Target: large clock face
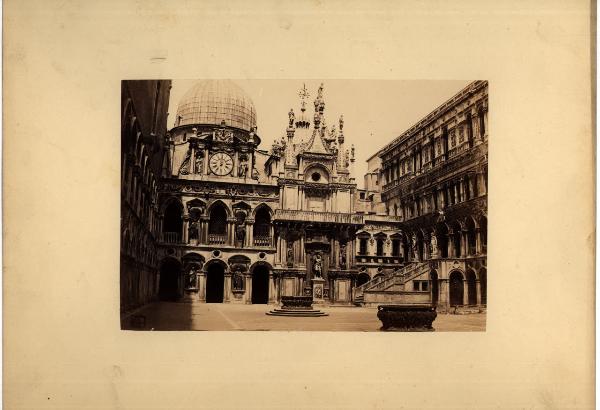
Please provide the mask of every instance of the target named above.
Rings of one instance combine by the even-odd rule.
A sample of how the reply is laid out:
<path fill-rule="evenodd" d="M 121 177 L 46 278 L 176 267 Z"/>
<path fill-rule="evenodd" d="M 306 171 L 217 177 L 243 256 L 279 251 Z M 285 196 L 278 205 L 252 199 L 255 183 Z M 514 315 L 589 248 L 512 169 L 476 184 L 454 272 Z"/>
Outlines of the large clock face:
<path fill-rule="evenodd" d="M 212 155 L 210 159 L 209 164 L 211 171 L 215 174 L 221 176 L 229 174 L 232 170 L 233 166 L 233 160 L 228 154 L 222 153 L 217 153 Z"/>

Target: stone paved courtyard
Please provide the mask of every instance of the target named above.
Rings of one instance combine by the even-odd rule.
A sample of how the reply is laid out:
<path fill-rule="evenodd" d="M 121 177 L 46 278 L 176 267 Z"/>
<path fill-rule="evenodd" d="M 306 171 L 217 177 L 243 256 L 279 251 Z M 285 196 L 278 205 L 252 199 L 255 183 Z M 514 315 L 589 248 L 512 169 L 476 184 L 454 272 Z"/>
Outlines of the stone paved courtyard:
<path fill-rule="evenodd" d="M 124 328 L 132 328 L 150 330 L 240 330 L 259 331 L 264 330 L 287 331 L 379 331 L 381 324 L 377 317 L 377 308 L 349 307 L 327 307 L 321 308 L 330 316 L 322 317 L 285 317 L 269 316 L 264 314 L 277 306 L 273 305 L 252 305 L 158 302 L 146 306 L 129 315 L 124 321 Z M 486 323 L 486 313 L 461 315 L 439 314 L 433 324 L 436 331 L 458 331 L 462 332 L 485 331 Z M 138 324 L 139 328 L 132 324 L 136 317 L 145 317 L 145 325 Z"/>

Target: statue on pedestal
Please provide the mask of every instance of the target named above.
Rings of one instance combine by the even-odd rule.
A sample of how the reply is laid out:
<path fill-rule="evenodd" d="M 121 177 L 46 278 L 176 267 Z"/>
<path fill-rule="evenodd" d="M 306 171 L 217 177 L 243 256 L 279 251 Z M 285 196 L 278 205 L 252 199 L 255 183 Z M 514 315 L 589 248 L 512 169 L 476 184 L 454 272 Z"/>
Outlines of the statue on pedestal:
<path fill-rule="evenodd" d="M 346 269 L 346 246 L 347 245 L 343 244 L 340 247 L 340 268 L 345 269 Z"/>
<path fill-rule="evenodd" d="M 433 258 L 437 257 L 437 240 L 436 235 L 432 233 L 431 236 L 431 249 L 430 247 L 431 258 Z"/>
<path fill-rule="evenodd" d="M 233 286 L 234 290 L 243 290 L 243 278 L 241 274 L 239 273 L 235 273 L 233 277 Z"/>
<path fill-rule="evenodd" d="M 321 254 L 317 252 L 313 265 L 313 271 L 316 278 L 321 278 L 322 276 L 322 261 Z"/>
<path fill-rule="evenodd" d="M 197 287 L 197 273 L 196 269 L 198 269 L 194 266 L 192 267 L 191 267 L 187 277 L 187 288 L 189 289 L 193 289 Z"/>
<path fill-rule="evenodd" d="M 203 155 L 202 151 L 198 151 L 197 149 L 196 153 L 195 162 L 195 168 L 194 170 L 195 174 L 202 174 L 203 172 Z"/>

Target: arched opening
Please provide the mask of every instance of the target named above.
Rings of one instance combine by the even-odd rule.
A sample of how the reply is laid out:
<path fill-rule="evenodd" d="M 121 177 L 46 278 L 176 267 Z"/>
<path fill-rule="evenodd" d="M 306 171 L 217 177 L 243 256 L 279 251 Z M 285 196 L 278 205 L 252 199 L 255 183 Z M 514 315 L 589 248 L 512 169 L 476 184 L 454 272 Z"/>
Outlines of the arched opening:
<path fill-rule="evenodd" d="M 449 291 L 450 295 L 450 306 L 458 306 L 463 305 L 464 301 L 464 293 L 463 278 L 462 274 L 458 271 L 453 271 L 450 275 L 450 287 Z"/>
<path fill-rule="evenodd" d="M 252 275 L 252 292 L 251 296 L 252 304 L 267 304 L 269 296 L 269 270 L 267 266 L 259 265 L 254 268 Z"/>
<path fill-rule="evenodd" d="M 376 235 L 375 234 L 376 244 L 376 256 L 384 256 L 384 247 L 387 237 L 384 233 L 380 233 Z"/>
<path fill-rule="evenodd" d="M 487 303 L 487 270 L 484 268 L 482 268 L 479 273 L 480 278 L 481 304 L 486 305 Z"/>
<path fill-rule="evenodd" d="M 169 301 L 175 301 L 181 296 L 180 291 L 181 265 L 176 259 L 168 258 L 163 261 L 160 268 L 159 295 L 160 300 Z"/>
<path fill-rule="evenodd" d="M 475 273 L 471 270 L 469 270 L 466 274 L 467 285 L 468 295 L 468 304 L 471 305 L 476 305 L 477 303 L 477 296 L 476 277 Z"/>
<path fill-rule="evenodd" d="M 227 228 L 227 213 L 225 208 L 223 204 L 217 202 L 211 209 L 209 219 L 208 234 L 209 232 L 209 244 L 223 244 L 226 242 Z"/>
<path fill-rule="evenodd" d="M 356 282 L 356 286 L 361 286 L 369 281 L 370 279 L 369 275 L 365 272 L 361 272 L 358 276 Z"/>
<path fill-rule="evenodd" d="M 448 258 L 448 227 L 443 223 L 441 223 L 436 226 L 436 231 L 437 245 L 439 252 L 441 258 Z"/>
<path fill-rule="evenodd" d="M 271 219 L 269 210 L 264 206 L 257 210 L 255 216 L 255 220 L 253 229 L 254 246 L 271 246 L 270 230 L 271 224 Z"/>
<path fill-rule="evenodd" d="M 173 201 L 165 208 L 163 223 L 163 241 L 169 243 L 180 243 L 182 238 L 183 222 L 183 206 L 177 201 Z"/>
<path fill-rule="evenodd" d="M 482 216 L 480 220 L 480 229 L 481 247 L 482 253 L 487 253 L 487 218 L 483 216 Z"/>
<path fill-rule="evenodd" d="M 206 303 L 222 303 L 224 295 L 224 268 L 222 264 L 218 263 L 213 263 L 207 268 L 206 287 Z"/>
<path fill-rule="evenodd" d="M 435 306 L 438 304 L 439 296 L 438 276 L 437 271 L 433 270 L 430 272 L 430 276 L 431 286 L 430 285 L 431 293 L 431 300 L 433 305 Z"/>
<path fill-rule="evenodd" d="M 476 230 L 475 223 L 472 218 L 467 218 L 466 222 L 467 236 L 467 255 L 476 255 Z"/>

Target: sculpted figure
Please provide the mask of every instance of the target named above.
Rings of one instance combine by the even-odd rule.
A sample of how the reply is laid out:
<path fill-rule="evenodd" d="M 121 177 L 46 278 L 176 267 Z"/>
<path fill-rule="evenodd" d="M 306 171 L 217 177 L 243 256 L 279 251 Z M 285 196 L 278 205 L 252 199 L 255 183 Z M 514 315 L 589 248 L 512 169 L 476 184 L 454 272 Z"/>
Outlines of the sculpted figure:
<path fill-rule="evenodd" d="M 288 114 L 289 118 L 289 127 L 292 127 L 294 123 L 295 119 L 295 115 L 292 107 L 289 112 Z"/>
<path fill-rule="evenodd" d="M 313 269 L 315 276 L 315 277 L 320 278 L 322 277 L 322 261 L 321 256 L 318 252 L 314 259 Z"/>

